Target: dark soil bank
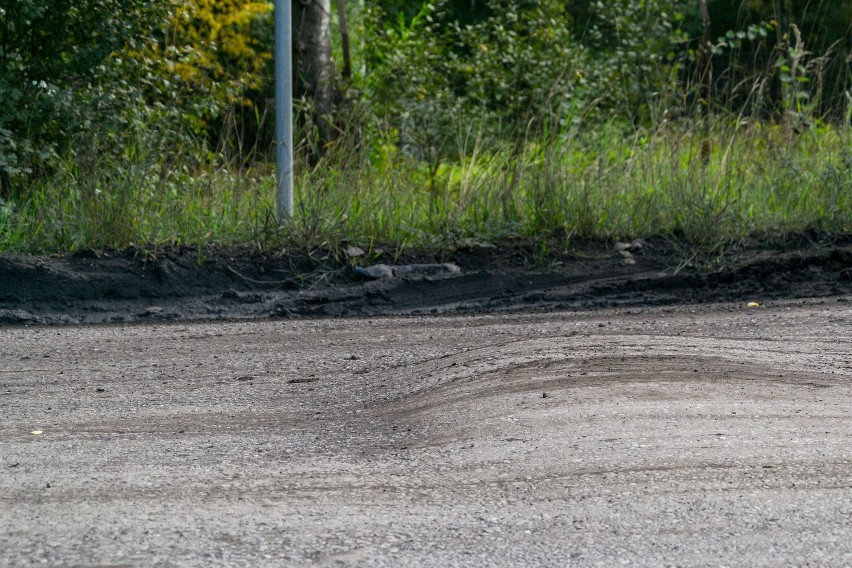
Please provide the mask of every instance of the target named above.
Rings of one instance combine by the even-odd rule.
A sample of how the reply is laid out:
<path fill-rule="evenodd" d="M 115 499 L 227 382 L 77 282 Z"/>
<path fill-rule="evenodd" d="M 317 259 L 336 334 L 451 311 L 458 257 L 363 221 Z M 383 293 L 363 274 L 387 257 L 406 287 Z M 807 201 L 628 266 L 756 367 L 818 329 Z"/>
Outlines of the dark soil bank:
<path fill-rule="evenodd" d="M 378 256 L 373 263 L 344 254 L 263 254 L 247 250 L 175 248 L 147 255 L 134 250 L 78 253 L 67 257 L 0 256 L 0 324 L 46 324 L 124 322 L 144 320 L 225 319 L 275 317 L 352 316 L 538 309 L 742 301 L 764 302 L 780 298 L 836 296 L 842 302 L 852 293 L 852 236 L 809 235 L 777 243 L 729 249 L 724 255 L 712 259 L 696 257 L 665 241 L 621 243 L 575 243 L 566 253 L 545 253 L 543 247 L 520 241 L 497 247 L 473 245 L 440 255 L 410 254 Z M 384 278 L 372 279 L 356 273 L 354 267 L 384 263 Z"/>

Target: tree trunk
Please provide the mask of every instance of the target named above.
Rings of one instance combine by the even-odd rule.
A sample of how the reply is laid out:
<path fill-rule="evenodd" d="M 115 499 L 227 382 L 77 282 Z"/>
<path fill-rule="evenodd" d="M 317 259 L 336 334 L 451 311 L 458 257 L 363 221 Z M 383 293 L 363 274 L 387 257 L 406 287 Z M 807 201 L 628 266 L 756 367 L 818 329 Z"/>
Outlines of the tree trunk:
<path fill-rule="evenodd" d="M 347 22 L 345 7 L 345 0 L 336 0 L 337 4 L 339 22 L 339 26 L 341 37 L 341 41 L 343 60 L 343 68 L 342 73 L 344 78 L 348 81 L 351 77 L 351 64 L 350 47 Z"/>
<path fill-rule="evenodd" d="M 699 0 L 699 10 L 702 23 L 702 37 L 698 52 L 699 88 L 699 102 L 702 122 L 703 136 L 701 144 L 701 161 L 705 166 L 709 163 L 712 150 L 712 144 L 709 136 L 710 124 L 710 102 L 712 86 L 713 62 L 710 15 L 706 0 Z"/>
<path fill-rule="evenodd" d="M 293 0 L 293 16 L 294 96 L 298 99 L 304 97 L 313 102 L 312 113 L 309 118 L 317 128 L 319 141 L 316 150 L 320 155 L 329 141 L 333 138 L 334 130 L 331 119 L 335 97 L 334 70 L 332 59 L 330 31 L 330 0 Z"/>
<path fill-rule="evenodd" d="M 776 43 L 774 55 L 776 62 L 781 58 L 786 56 L 789 45 L 788 31 L 789 25 L 787 14 L 783 0 L 775 0 L 773 3 L 774 18 L 776 23 Z M 781 76 L 780 66 L 776 64 L 772 78 L 772 94 L 776 108 L 776 114 L 781 121 L 786 120 L 785 111 L 785 96 L 784 87 Z"/>
<path fill-rule="evenodd" d="M 0 170 L 0 200 L 10 200 L 12 197 L 12 193 L 11 176 L 5 171 Z"/>

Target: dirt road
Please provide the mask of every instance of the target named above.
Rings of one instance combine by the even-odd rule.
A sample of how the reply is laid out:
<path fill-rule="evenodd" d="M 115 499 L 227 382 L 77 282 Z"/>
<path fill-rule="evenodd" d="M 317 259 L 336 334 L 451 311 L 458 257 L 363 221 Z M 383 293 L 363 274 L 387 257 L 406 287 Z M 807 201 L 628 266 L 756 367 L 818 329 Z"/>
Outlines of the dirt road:
<path fill-rule="evenodd" d="M 0 328 L 0 565 L 5 566 L 497 566 L 852 566 L 852 297 L 815 300 L 778 301 L 757 309 L 735 304 L 497 315 L 74 327 Z"/>

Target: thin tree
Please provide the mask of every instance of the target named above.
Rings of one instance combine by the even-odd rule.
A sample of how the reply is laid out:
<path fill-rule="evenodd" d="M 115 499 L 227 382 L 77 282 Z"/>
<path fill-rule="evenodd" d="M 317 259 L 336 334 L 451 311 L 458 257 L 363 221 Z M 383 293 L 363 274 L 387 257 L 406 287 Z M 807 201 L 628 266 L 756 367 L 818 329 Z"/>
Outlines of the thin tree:
<path fill-rule="evenodd" d="M 336 0 L 338 15 L 342 49 L 343 63 L 342 75 L 347 80 L 351 78 L 351 63 L 350 46 L 345 6 L 345 0 Z"/>
<path fill-rule="evenodd" d="M 334 76 L 335 70 L 332 59 L 330 28 L 330 0 L 294 0 L 293 5 L 293 17 L 294 97 L 308 99 L 311 104 L 310 120 L 316 128 L 318 137 L 317 146 L 311 150 L 321 154 L 326 146 L 334 137 L 332 117 L 336 95 Z"/>
<path fill-rule="evenodd" d="M 782 59 L 786 54 L 788 47 L 788 35 L 789 23 L 786 10 L 784 4 L 784 0 L 774 0 L 773 5 L 773 12 L 776 28 L 776 43 L 774 56 L 776 61 Z M 772 94 L 777 108 L 778 116 L 783 120 L 785 119 L 784 112 L 785 99 L 784 87 L 781 76 L 781 71 L 780 64 L 776 64 L 772 78 Z"/>
<path fill-rule="evenodd" d="M 710 107 L 713 67 L 713 49 L 711 35 L 711 23 L 707 0 L 699 0 L 699 10 L 702 23 L 702 36 L 699 47 L 698 54 L 699 88 L 699 99 L 700 111 L 703 133 L 703 138 L 701 144 L 701 159 L 703 164 L 708 164 L 710 159 L 711 145 L 709 134 Z"/>

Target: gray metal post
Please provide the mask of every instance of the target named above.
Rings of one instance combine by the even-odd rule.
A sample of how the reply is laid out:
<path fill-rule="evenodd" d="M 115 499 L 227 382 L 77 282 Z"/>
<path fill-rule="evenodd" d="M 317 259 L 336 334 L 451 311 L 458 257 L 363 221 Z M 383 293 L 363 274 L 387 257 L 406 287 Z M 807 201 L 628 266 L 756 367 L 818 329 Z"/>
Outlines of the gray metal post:
<path fill-rule="evenodd" d="M 293 216 L 293 164 L 292 57 L 291 0 L 275 0 L 274 6 L 275 34 L 275 52 L 274 56 L 275 78 L 276 161 L 277 171 L 277 208 L 279 220 L 284 221 Z"/>

